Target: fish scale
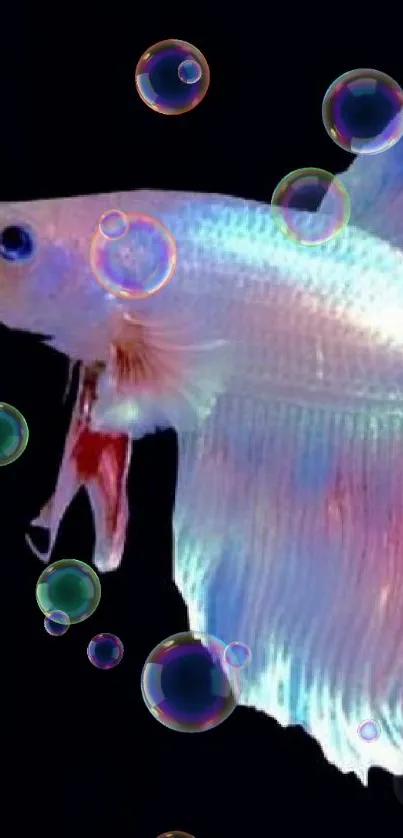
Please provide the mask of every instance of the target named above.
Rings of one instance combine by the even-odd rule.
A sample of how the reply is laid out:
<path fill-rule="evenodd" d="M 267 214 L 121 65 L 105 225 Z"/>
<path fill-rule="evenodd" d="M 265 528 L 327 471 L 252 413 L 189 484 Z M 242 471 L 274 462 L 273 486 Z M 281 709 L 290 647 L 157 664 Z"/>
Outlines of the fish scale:
<path fill-rule="evenodd" d="M 185 600 L 191 629 L 249 644 L 253 657 L 243 676 L 241 702 L 272 715 L 281 724 L 300 724 L 318 740 L 327 758 L 343 772 L 352 771 L 366 784 L 370 767 L 377 765 L 399 775 L 403 773 L 403 716 L 400 687 L 403 677 L 403 541 L 401 507 L 403 476 L 403 142 L 379 156 L 357 159 L 341 178 L 351 199 L 351 224 L 331 240 L 315 247 L 302 247 L 281 234 L 269 206 L 229 196 L 147 190 L 0 206 L 0 228 L 21 222 L 32 226 L 38 245 L 34 260 L 25 266 L 0 263 L 0 316 L 7 325 L 46 335 L 50 345 L 82 364 L 78 395 L 53 497 L 36 520 L 50 532 L 50 549 L 39 557 L 48 562 L 62 516 L 81 485 L 86 487 L 93 513 L 95 534 L 94 563 L 102 573 L 120 567 L 128 517 L 126 486 L 132 440 L 163 427 L 174 427 L 179 437 L 179 467 L 175 514 L 175 581 Z M 177 267 L 171 280 L 159 293 L 140 301 L 117 300 L 96 282 L 89 265 L 89 245 L 102 213 L 111 208 L 153 216 L 167 227 L 177 243 Z M 359 739 L 358 726 L 368 717 L 380 724 L 381 736 L 370 744 Z M 321 214 L 327 212 L 327 197 L 317 214 L 297 214 L 312 231 L 322 228 Z"/>

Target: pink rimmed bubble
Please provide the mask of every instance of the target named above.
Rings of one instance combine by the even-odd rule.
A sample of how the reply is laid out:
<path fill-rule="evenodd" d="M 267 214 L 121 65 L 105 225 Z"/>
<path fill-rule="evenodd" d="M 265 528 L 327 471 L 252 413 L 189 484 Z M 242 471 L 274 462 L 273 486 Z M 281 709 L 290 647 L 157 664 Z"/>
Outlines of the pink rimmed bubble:
<path fill-rule="evenodd" d="M 394 79 L 385 73 L 372 69 L 357 69 L 343 74 L 332 83 L 325 94 L 322 105 L 322 118 L 325 129 L 333 141 L 343 149 L 356 154 L 377 154 L 392 147 L 403 136 L 403 90 Z"/>
<path fill-rule="evenodd" d="M 116 667 L 121 662 L 124 652 L 123 642 L 114 634 L 110 633 L 99 633 L 92 638 L 87 648 L 87 655 L 89 660 L 96 668 L 106 670 Z"/>
<path fill-rule="evenodd" d="M 119 210 L 109 210 L 102 215 L 99 221 L 99 230 L 104 237 L 108 239 L 118 239 L 125 235 L 129 227 L 129 223 L 124 213 Z"/>
<path fill-rule="evenodd" d="M 226 663 L 234 667 L 241 669 L 248 665 L 251 661 L 252 655 L 251 651 L 248 645 L 239 641 L 233 641 L 225 648 L 224 656 Z"/>
<path fill-rule="evenodd" d="M 349 196 L 340 180 L 327 171 L 317 168 L 303 168 L 291 172 L 282 179 L 274 191 L 271 201 L 273 217 L 279 228 L 285 236 L 302 245 L 319 245 L 333 238 L 341 232 L 348 223 L 350 216 L 350 201 Z M 326 195 L 326 212 L 316 211 Z"/>
<path fill-rule="evenodd" d="M 163 224 L 153 217 L 137 213 L 126 214 L 127 228 L 124 234 L 118 238 L 105 238 L 98 228 L 93 237 L 90 248 L 90 265 L 95 278 L 104 289 L 116 297 L 131 299 L 143 299 L 162 289 L 170 280 L 175 270 L 177 262 L 177 250 L 174 238 Z"/>
<path fill-rule="evenodd" d="M 192 733 L 207 731 L 221 724 L 236 708 L 240 692 L 240 672 L 226 663 L 224 657 L 226 645 L 213 636 L 190 632 L 182 632 L 166 639 L 151 651 L 144 665 L 141 678 L 141 686 L 144 702 L 154 717 L 165 726 L 175 731 Z"/>
<path fill-rule="evenodd" d="M 202 101 L 208 90 L 210 79 L 210 71 L 206 60 L 201 52 L 194 46 L 188 42 L 176 39 L 170 39 L 156 43 L 150 47 L 139 59 L 135 72 L 135 81 L 137 90 L 143 102 L 156 112 L 166 115 L 180 115 L 193 109 Z"/>

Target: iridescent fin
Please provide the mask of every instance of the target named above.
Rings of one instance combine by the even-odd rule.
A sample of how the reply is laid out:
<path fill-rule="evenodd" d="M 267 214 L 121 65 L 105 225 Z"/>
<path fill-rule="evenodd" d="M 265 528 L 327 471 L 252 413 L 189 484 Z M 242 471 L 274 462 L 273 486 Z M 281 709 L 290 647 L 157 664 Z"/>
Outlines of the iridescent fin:
<path fill-rule="evenodd" d="M 114 569 L 121 561 L 128 515 L 126 488 L 131 449 L 131 441 L 126 434 L 107 434 L 94 431 L 91 426 L 91 411 L 96 391 L 96 383 L 99 371 L 93 367 L 84 369 L 80 376 L 78 395 L 66 441 L 55 492 L 36 519 L 32 522 L 33 526 L 40 526 L 49 530 L 49 545 L 47 551 L 40 551 L 33 543 L 31 537 L 27 534 L 26 539 L 32 551 L 43 561 L 48 562 L 52 552 L 62 518 L 81 486 L 86 488 L 94 517 L 95 541 L 94 564 L 101 571 Z"/>
<path fill-rule="evenodd" d="M 403 249 L 403 138 L 389 149 L 374 155 L 358 155 L 344 173 L 338 174 L 337 178 L 343 183 L 351 199 L 351 213 L 350 224 L 360 228 L 389 242 L 393 245 Z M 325 212 L 329 204 L 332 209 L 332 199 L 325 197 L 319 210 Z"/>
<path fill-rule="evenodd" d="M 403 773 L 403 713 L 399 686 L 403 681 L 403 585 L 401 500 L 403 493 L 403 421 L 394 415 L 353 414 L 260 400 L 226 393 L 199 433 L 179 434 L 179 467 L 175 514 L 175 581 L 187 605 L 191 630 L 214 634 L 226 643 L 239 640 L 251 647 L 252 660 L 243 674 L 240 703 L 270 714 L 282 725 L 299 724 L 318 740 L 327 758 L 345 772 L 353 771 L 366 784 L 370 766 L 379 766 L 397 774 Z M 362 720 L 375 718 L 382 731 L 378 742 L 361 741 L 357 731 Z"/>

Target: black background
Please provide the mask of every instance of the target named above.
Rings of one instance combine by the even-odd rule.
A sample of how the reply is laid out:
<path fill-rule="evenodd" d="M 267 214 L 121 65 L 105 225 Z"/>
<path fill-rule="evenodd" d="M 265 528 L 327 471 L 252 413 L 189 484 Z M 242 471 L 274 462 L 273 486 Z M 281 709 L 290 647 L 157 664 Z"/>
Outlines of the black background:
<path fill-rule="evenodd" d="M 275 721 L 250 709 L 239 708 L 219 729 L 188 737 L 164 728 L 148 713 L 140 694 L 140 672 L 147 653 L 164 637 L 187 628 L 186 609 L 171 581 L 171 514 L 174 498 L 177 444 L 173 432 L 144 440 L 135 446 L 129 485 L 131 521 L 123 564 L 117 572 L 102 577 L 102 601 L 94 616 L 59 639 L 47 636 L 34 594 L 36 580 L 44 566 L 25 547 L 24 532 L 54 488 L 72 403 L 62 404 L 67 370 L 66 360 L 32 338 L 0 328 L 1 400 L 17 405 L 30 426 L 30 443 L 22 459 L 0 473 L 0 525 L 2 556 L 2 729 L 0 755 L 2 780 L 2 825 L 9 835 L 23 835 L 25 829 L 55 835 L 154 838 L 166 830 L 183 829 L 198 838 L 286 834 L 295 829 L 343 829 L 347 834 L 379 824 L 386 835 L 393 820 L 403 818 L 389 775 L 373 769 L 368 790 L 352 775 L 344 776 L 325 761 L 317 744 L 299 728 L 282 729 Z M 366 19 L 353 32 L 350 21 L 324 22 L 324 10 L 298 17 L 292 9 L 227 8 L 218 14 L 218 5 L 179 6 L 161 5 L 88 5 L 89 20 L 69 7 L 50 11 L 20 7 L 2 19 L 2 102 L 0 199 L 8 201 L 150 187 L 220 192 L 267 201 L 280 178 L 292 169 L 312 165 L 339 172 L 349 164 L 349 156 L 332 144 L 321 123 L 321 100 L 329 84 L 344 71 L 361 66 L 377 67 L 403 83 L 403 69 L 390 42 L 391 20 L 385 35 Z M 134 84 L 134 68 L 141 53 L 150 45 L 169 36 L 192 41 L 205 54 L 211 69 L 211 87 L 204 101 L 194 112 L 175 118 L 155 114 L 138 99 Z M 79 497 L 65 520 L 53 559 L 71 556 L 90 562 L 92 541 L 91 518 L 84 498 Z M 87 642 L 97 631 L 113 631 L 123 639 L 126 657 L 116 671 L 96 671 L 86 659 Z"/>

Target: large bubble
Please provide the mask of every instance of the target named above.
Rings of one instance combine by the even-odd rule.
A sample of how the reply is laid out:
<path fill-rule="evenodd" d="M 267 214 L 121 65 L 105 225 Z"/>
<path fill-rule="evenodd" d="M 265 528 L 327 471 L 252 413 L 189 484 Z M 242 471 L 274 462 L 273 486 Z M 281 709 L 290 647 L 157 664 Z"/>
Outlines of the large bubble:
<path fill-rule="evenodd" d="M 225 660 L 226 645 L 213 636 L 189 632 L 182 632 L 166 639 L 151 651 L 144 665 L 141 680 L 142 694 L 147 707 L 157 720 L 172 730 L 191 733 L 210 730 L 223 722 L 234 710 L 237 704 L 240 692 L 240 681 L 239 670 L 228 665 Z"/>
<path fill-rule="evenodd" d="M 403 136 L 403 91 L 394 79 L 382 72 L 372 69 L 357 69 L 343 74 L 332 83 L 325 94 L 322 105 L 322 116 L 324 127 L 333 141 L 343 149 L 356 154 L 377 154 L 393 146 Z"/>
<path fill-rule="evenodd" d="M 191 44 L 185 41 L 174 39 L 169 39 L 155 44 L 146 50 L 138 62 L 135 73 L 135 79 L 137 90 L 142 100 L 152 109 L 162 114 L 169 115 L 179 115 L 194 109 L 202 100 L 206 94 L 209 86 L 210 73 L 207 61 L 199 50 Z"/>
<path fill-rule="evenodd" d="M 36 586 L 36 598 L 40 609 L 48 617 L 57 622 L 57 612 L 61 612 L 68 617 L 71 624 L 79 623 L 89 618 L 95 611 L 99 603 L 101 595 L 101 584 L 96 572 L 89 566 L 83 562 L 73 559 L 66 559 L 51 564 L 41 573 Z"/>

